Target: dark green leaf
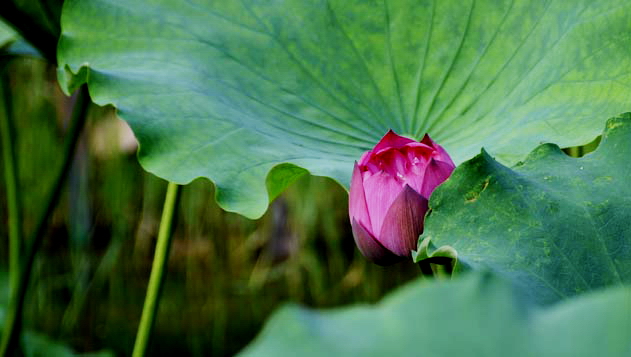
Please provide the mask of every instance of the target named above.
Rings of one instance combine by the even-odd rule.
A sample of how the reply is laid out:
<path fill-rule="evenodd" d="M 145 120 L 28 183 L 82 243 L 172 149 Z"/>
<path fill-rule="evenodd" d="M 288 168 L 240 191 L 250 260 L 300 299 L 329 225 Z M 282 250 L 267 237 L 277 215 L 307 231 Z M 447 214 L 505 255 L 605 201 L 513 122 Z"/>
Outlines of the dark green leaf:
<path fill-rule="evenodd" d="M 486 267 L 506 275 L 525 286 L 541 301 L 549 302 L 608 285 L 631 282 L 631 164 L 631 113 L 609 120 L 600 145 L 596 151 L 581 158 L 572 158 L 566 155 L 555 145 L 545 144 L 533 151 L 526 160 L 511 169 L 500 164 L 485 152 L 457 168 L 449 179 L 434 191 L 430 200 L 431 212 L 425 221 L 425 230 L 420 241 L 429 240 L 436 246 L 450 246 L 456 250 L 459 262 L 474 267 Z M 416 259 L 429 256 L 425 252 Z"/>

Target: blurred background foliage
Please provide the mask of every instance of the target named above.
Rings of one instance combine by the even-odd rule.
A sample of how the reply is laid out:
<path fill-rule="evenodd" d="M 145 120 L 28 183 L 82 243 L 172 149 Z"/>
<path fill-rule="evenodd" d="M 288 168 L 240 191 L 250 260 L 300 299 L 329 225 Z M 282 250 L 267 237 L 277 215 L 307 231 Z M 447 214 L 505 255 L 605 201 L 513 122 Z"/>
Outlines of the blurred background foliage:
<path fill-rule="evenodd" d="M 347 215 L 347 192 L 330 179 L 305 176 L 277 199 L 261 219 L 254 221 L 221 210 L 215 203 L 212 183 L 201 178 L 184 187 L 177 214 L 175 232 L 168 265 L 168 274 L 149 351 L 149 355 L 231 355 L 247 344 L 255 335 L 269 314 L 282 302 L 291 301 L 317 307 L 376 301 L 388 291 L 416 276 L 418 268 L 410 263 L 384 268 L 367 263 L 355 248 Z M 166 186 L 166 182 L 142 170 L 135 157 L 136 143 L 127 125 L 117 118 L 113 109 L 92 106 L 61 201 L 54 213 L 41 250 L 37 257 L 25 309 L 25 329 L 43 334 L 53 341 L 60 341 L 79 352 L 107 349 L 118 355 L 130 354 L 139 320 L 148 279 Z M 6 90 L 2 106 L 11 108 L 23 210 L 23 227 L 27 237 L 32 231 L 44 198 L 52 183 L 54 171 L 61 161 L 63 139 L 73 100 L 63 95 L 56 84 L 55 67 L 40 58 L 15 57 L 5 61 L 3 85 Z M 7 211 L 4 175 L 0 184 L 0 261 L 3 272 L 8 270 Z M 8 293 L 5 277 L 1 282 L 1 302 L 5 304 Z"/>

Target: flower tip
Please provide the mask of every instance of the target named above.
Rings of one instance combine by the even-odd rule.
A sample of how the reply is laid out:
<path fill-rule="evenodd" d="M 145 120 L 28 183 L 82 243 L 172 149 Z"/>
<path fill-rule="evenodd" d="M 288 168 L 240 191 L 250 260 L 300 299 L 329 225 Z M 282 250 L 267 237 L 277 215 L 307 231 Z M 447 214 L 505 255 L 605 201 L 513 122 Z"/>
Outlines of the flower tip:
<path fill-rule="evenodd" d="M 395 148 L 401 148 L 407 144 L 415 142 L 415 140 L 405 137 L 401 136 L 396 133 L 390 128 L 387 133 L 383 136 L 371 152 L 379 153 L 381 150 Z"/>
<path fill-rule="evenodd" d="M 425 133 L 421 141 L 421 143 L 428 145 L 432 147 L 435 147 L 435 143 L 431 138 L 428 133 Z"/>

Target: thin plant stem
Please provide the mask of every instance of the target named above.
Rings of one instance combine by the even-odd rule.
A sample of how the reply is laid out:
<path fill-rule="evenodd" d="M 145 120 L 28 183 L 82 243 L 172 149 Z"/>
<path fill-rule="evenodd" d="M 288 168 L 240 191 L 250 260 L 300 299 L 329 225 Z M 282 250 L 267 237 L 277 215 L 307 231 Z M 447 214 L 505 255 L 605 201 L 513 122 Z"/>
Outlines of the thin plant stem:
<path fill-rule="evenodd" d="M 172 223 L 180 191 L 180 186 L 174 183 L 169 182 L 167 189 L 156 246 L 152 268 L 143 309 L 132 356 L 135 357 L 140 357 L 144 356 L 148 345 L 149 339 L 154 323 L 158 308 L 159 299 L 165 275 L 165 269 L 171 241 L 172 231 Z"/>
<path fill-rule="evenodd" d="M 6 63 L 4 63 L 5 67 L 2 68 L 1 83 L 2 96 L 4 104 L 5 112 L 0 119 L 0 137 L 1 135 L 5 179 L 8 214 L 9 258 L 9 285 L 16 286 L 19 279 L 20 263 L 22 252 L 22 233 L 21 202 L 19 194 L 17 168 L 15 151 L 16 145 L 14 141 L 14 129 L 12 123 L 13 117 L 11 91 L 9 84 L 9 79 L 6 71 Z"/>
<path fill-rule="evenodd" d="M 18 338 L 20 334 L 24 303 L 36 254 L 40 247 L 51 215 L 58 202 L 70 167 L 72 163 L 77 142 L 85 123 L 89 106 L 91 102 L 88 94 L 87 87 L 83 84 L 78 93 L 74 106 L 70 125 L 64 142 L 63 155 L 63 161 L 56 174 L 55 180 L 47 198 L 43 211 L 38 220 L 32 236 L 28 242 L 24 261 L 19 273 L 19 278 L 15 283 L 11 282 L 10 291 L 10 297 L 0 347 L 0 357 L 18 353 Z"/>

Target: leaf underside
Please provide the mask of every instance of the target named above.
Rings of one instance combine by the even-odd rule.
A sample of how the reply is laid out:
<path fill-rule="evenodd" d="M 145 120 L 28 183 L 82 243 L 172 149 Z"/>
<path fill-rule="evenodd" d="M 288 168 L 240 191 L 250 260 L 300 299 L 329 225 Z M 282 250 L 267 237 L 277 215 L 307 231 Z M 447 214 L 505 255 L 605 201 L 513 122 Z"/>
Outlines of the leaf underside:
<path fill-rule="evenodd" d="M 581 297 L 542 309 L 531 306 L 505 281 L 489 274 L 477 272 L 449 282 L 416 281 L 398 290 L 374 306 L 359 305 L 351 307 L 316 311 L 292 305 L 286 306 L 275 313 L 257 338 L 239 356 L 479 356 L 554 357 L 558 356 L 589 357 L 597 355 L 616 357 L 628 356 L 631 351 L 631 342 L 629 338 L 631 309 L 629 302 L 631 288 L 619 287 Z"/>
<path fill-rule="evenodd" d="M 314 174 L 331 177 L 348 187 L 354 161 L 390 128 L 401 134 L 420 139 L 425 132 L 446 148 L 457 164 L 471 158 L 483 147 L 504 162 L 515 163 L 539 142 L 554 142 L 562 146 L 580 145 L 596 137 L 602 119 L 629 110 L 631 49 L 631 3 L 611 0 L 554 1 L 500 0 L 439 1 L 435 0 L 371 1 L 358 0 L 216 1 L 211 2 L 160 0 L 66 0 L 62 16 L 62 34 L 58 48 L 59 77 L 62 88 L 68 92 L 87 81 L 94 102 L 114 105 L 122 118 L 128 121 L 140 142 L 139 160 L 145 169 L 173 182 L 186 183 L 197 177 L 207 177 L 216 183 L 218 203 L 225 209 L 258 218 L 266 209 L 269 201 L 292 179 L 270 184 L 267 176 L 285 178 L 295 173 L 294 165 Z"/>

